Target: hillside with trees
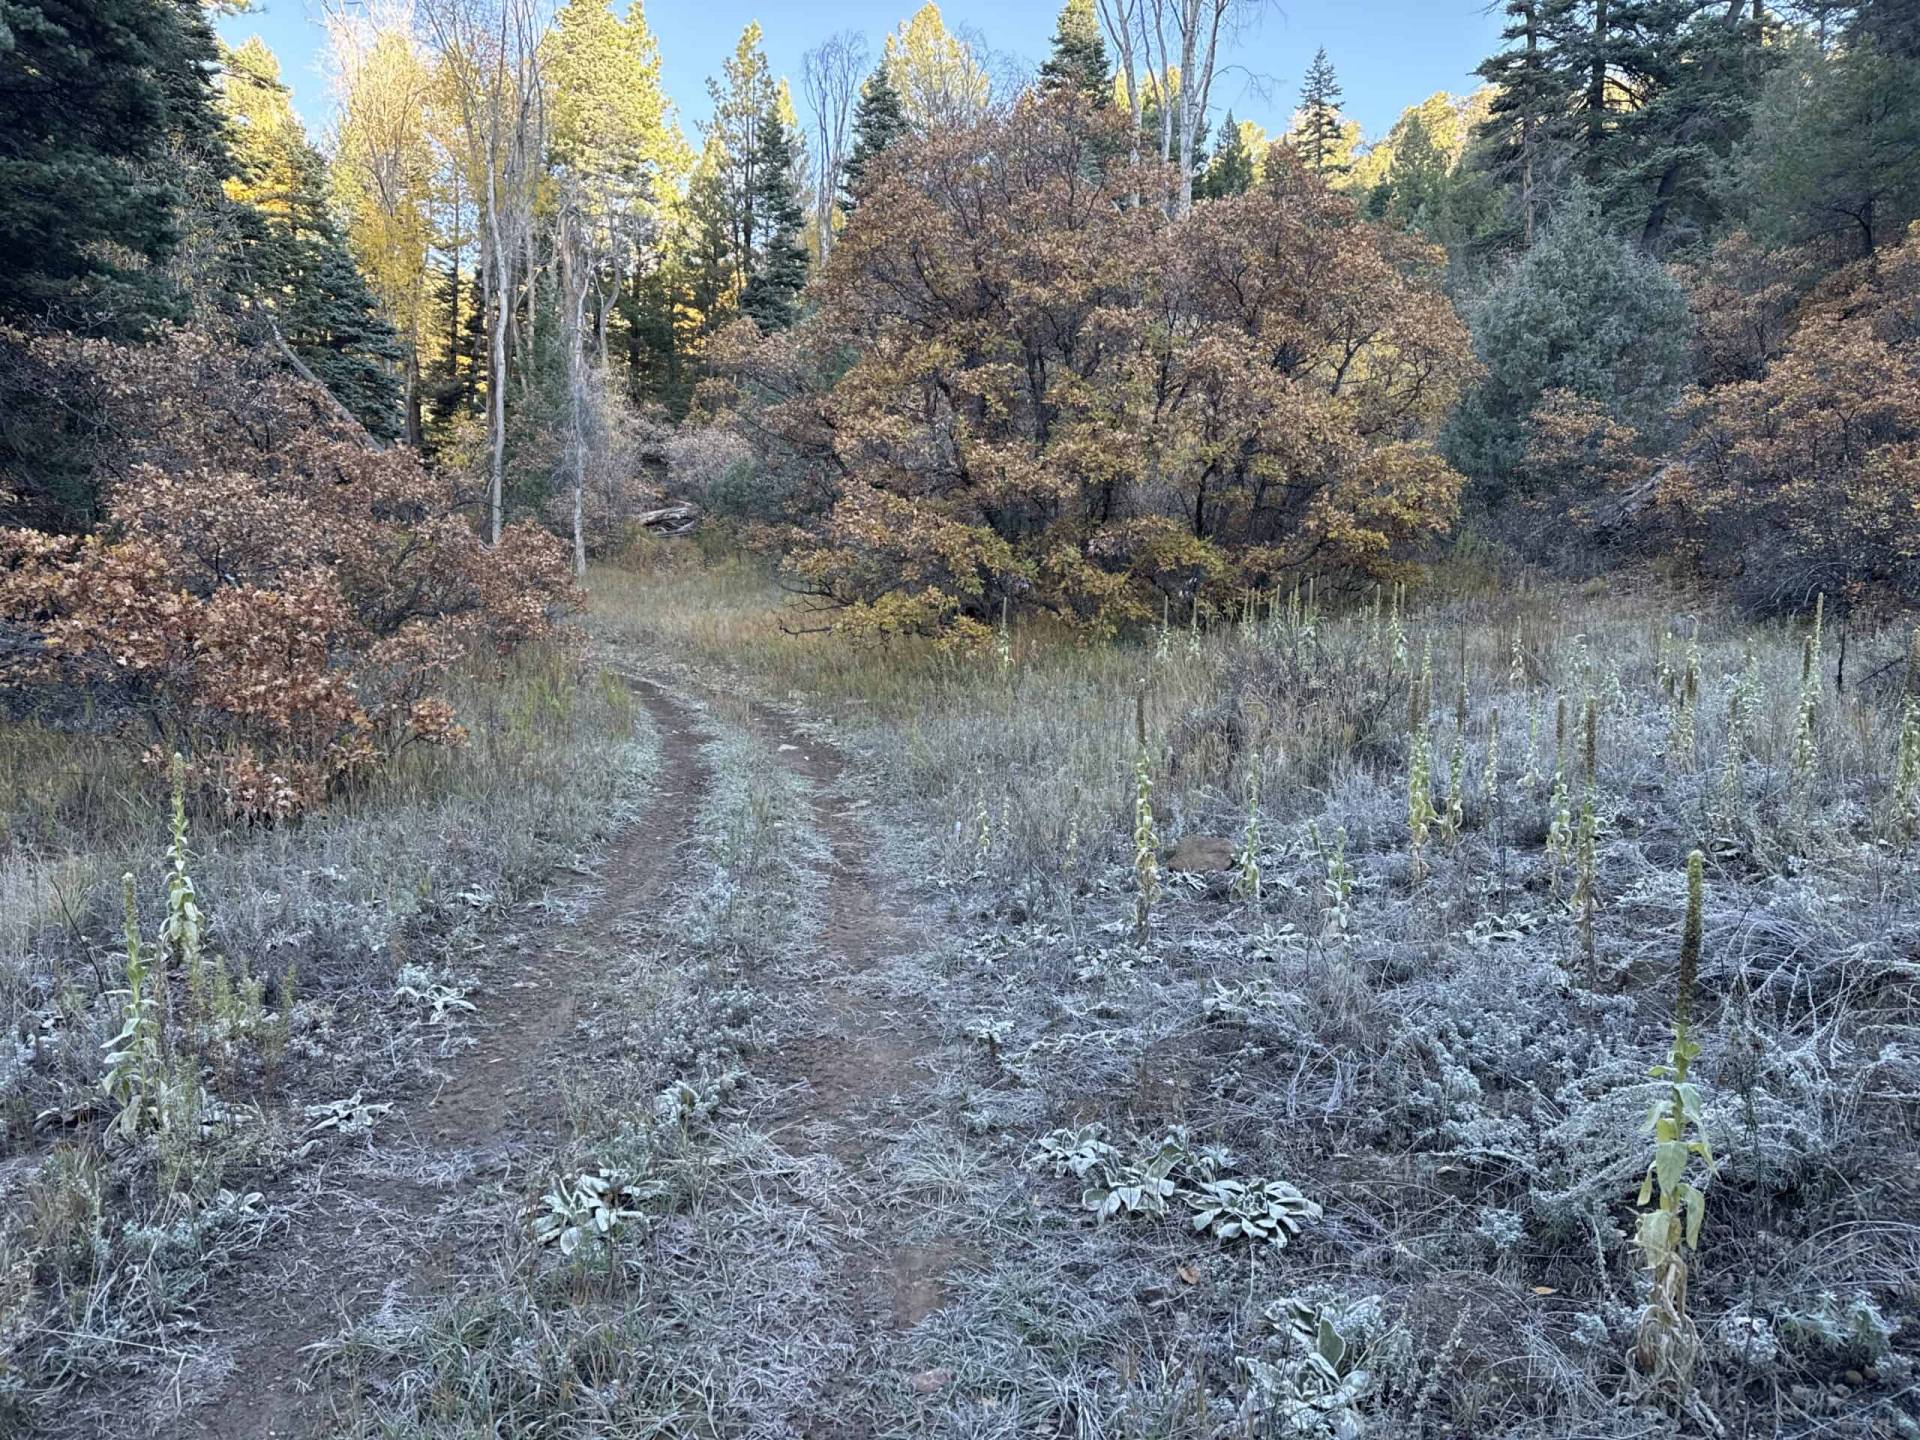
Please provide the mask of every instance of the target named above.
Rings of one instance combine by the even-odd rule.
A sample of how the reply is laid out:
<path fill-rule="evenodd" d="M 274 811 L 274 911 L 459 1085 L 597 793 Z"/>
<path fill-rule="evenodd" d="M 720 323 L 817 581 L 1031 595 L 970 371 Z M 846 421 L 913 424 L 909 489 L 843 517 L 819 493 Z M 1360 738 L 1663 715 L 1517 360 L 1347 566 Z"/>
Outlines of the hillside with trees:
<path fill-rule="evenodd" d="M 1020 56 L 998 3 L 921 3 L 871 33 L 789 4 L 684 55 L 644 0 L 444 0 L 316 6 L 278 56 L 225 0 L 0 0 L 0 1432 L 10 1436 L 1389 1436 L 1920 1436 L 1920 284 L 1920 9 L 1910 0 L 1500 0 L 1493 53 L 1362 126 L 1378 72 L 1312 4 L 1280 26 L 1266 0 L 1064 0 Z M 1409 45 L 1397 5 L 1354 0 L 1387 51 Z"/>

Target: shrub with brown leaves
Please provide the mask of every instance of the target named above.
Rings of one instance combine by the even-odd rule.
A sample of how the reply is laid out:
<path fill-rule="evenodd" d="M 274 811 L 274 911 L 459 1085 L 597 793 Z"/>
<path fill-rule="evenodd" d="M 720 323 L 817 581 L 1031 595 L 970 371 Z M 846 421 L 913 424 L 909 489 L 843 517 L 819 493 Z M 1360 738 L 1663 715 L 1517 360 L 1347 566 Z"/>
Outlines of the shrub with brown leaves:
<path fill-rule="evenodd" d="M 1106 117 L 1061 101 L 1026 100 L 1008 113 L 891 150 L 815 286 L 816 312 L 796 331 L 762 338 L 745 325 L 721 337 L 714 357 L 733 385 L 711 403 L 731 404 L 803 523 L 788 547 L 793 576 L 855 629 L 968 631 L 991 623 L 1005 603 L 1042 608 L 1092 630 L 1159 616 L 1163 594 L 1185 606 L 1207 588 L 1220 600 L 1311 572 L 1389 574 L 1413 544 L 1450 524 L 1461 481 L 1428 443 L 1474 365 L 1465 329 L 1439 287 L 1439 252 L 1359 218 L 1353 206 L 1277 148 L 1260 188 L 1171 217 L 1150 198 L 1166 191 L 1156 168 L 1133 160 Z"/>
<path fill-rule="evenodd" d="M 1662 484 L 1662 498 L 1696 541 L 1708 570 L 1728 576 L 1749 602 L 1763 609 L 1802 608 L 1821 590 L 1848 603 L 1920 600 L 1920 226 L 1902 244 L 1830 277 L 1801 306 L 1786 347 L 1757 374 L 1692 394 L 1687 404 L 1694 435 L 1686 459 Z"/>
<path fill-rule="evenodd" d="M 96 376 L 116 442 L 100 477 L 104 523 L 84 537 L 0 530 L 0 617 L 26 629 L 32 640 L 0 675 L 7 683 L 87 686 L 144 730 L 158 753 L 184 748 L 234 813 L 276 819 L 310 807 L 409 743 L 457 743 L 463 736 L 449 705 L 432 694 L 436 678 L 465 654 L 550 637 L 575 599 L 565 549 L 543 529 L 517 526 L 488 548 L 458 511 L 458 497 L 408 449 L 377 449 L 311 385 L 282 373 L 266 358 L 186 330 L 143 348 L 66 340 L 36 342 Z"/>

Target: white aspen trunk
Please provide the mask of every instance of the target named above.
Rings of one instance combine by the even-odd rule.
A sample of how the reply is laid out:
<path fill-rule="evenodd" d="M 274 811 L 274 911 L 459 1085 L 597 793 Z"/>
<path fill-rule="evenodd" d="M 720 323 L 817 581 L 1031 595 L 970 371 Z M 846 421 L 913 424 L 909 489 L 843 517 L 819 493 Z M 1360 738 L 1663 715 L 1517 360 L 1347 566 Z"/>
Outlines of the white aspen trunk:
<path fill-rule="evenodd" d="M 1130 160 L 1136 171 L 1140 159 L 1143 104 L 1138 77 L 1133 29 L 1133 6 L 1138 0 L 1101 0 L 1099 8 L 1100 18 L 1120 57 L 1120 70 L 1125 82 L 1126 99 L 1130 115 Z M 1131 197 L 1134 206 L 1138 206 L 1141 199 L 1137 185 Z"/>
<path fill-rule="evenodd" d="M 1180 79 L 1178 99 L 1178 153 L 1179 173 L 1176 185 L 1174 213 L 1183 217 L 1191 207 L 1193 155 L 1195 135 L 1195 65 L 1198 12 L 1201 0 L 1183 0 L 1179 21 L 1181 45 Z"/>
<path fill-rule="evenodd" d="M 559 264 L 567 298 L 564 344 L 567 352 L 569 392 L 569 446 L 572 475 L 572 533 L 575 575 L 583 578 L 586 570 L 586 550 L 584 538 L 584 497 L 587 439 L 588 377 L 585 348 L 585 310 L 588 266 L 578 229 L 578 214 L 570 209 L 560 223 Z"/>
<path fill-rule="evenodd" d="M 507 334 L 512 306 L 511 255 L 500 233 L 497 183 L 489 163 L 487 186 L 488 227 L 491 237 L 491 346 L 489 390 L 490 448 L 490 535 L 492 544 L 499 544 L 503 527 L 503 515 Z"/>

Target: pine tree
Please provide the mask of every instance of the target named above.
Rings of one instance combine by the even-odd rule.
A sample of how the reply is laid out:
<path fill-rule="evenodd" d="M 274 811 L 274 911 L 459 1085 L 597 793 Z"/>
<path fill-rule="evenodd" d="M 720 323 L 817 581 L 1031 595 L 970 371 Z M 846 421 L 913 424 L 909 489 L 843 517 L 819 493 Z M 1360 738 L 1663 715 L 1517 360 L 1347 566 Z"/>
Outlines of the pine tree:
<path fill-rule="evenodd" d="M 1040 69 L 1040 88 L 1046 92 L 1080 93 L 1098 107 L 1113 103 L 1112 70 L 1092 0 L 1068 0 L 1059 13 L 1050 56 Z"/>
<path fill-rule="evenodd" d="M 1693 245 L 1722 231 L 1726 207 L 1716 185 L 1730 154 L 1749 129 L 1755 97 L 1783 55 L 1774 21 L 1743 6 L 1702 5 L 1699 0 L 1643 0 L 1614 44 L 1611 62 L 1636 103 L 1617 107 L 1604 148 L 1593 156 L 1595 184 L 1615 222 L 1638 226 L 1643 247 L 1656 254 Z"/>
<path fill-rule="evenodd" d="M 181 298 L 161 268 L 179 243 L 190 180 L 183 158 L 215 178 L 227 172 L 211 87 L 215 47 L 204 16 L 195 0 L 5 0 L 0 5 L 0 316 L 119 333 L 136 332 L 152 319 L 182 313 Z"/>
<path fill-rule="evenodd" d="M 479 412 L 479 381 L 487 345 L 484 307 L 479 275 L 463 273 L 457 252 L 451 254 L 435 286 L 435 305 L 446 320 L 443 352 L 435 361 L 424 388 L 427 408 L 435 427 L 443 427 L 455 414 Z"/>
<path fill-rule="evenodd" d="M 1252 187 L 1255 177 L 1254 159 L 1241 128 L 1229 111 L 1225 118 L 1216 147 L 1206 167 L 1197 178 L 1195 192 L 1198 199 L 1221 199 L 1244 194 Z"/>
<path fill-rule="evenodd" d="M 236 172 L 227 185 L 235 242 L 228 255 L 232 272 L 220 280 L 238 308 L 264 310 L 293 353 L 376 438 L 392 439 L 400 432 L 401 390 L 396 376 L 406 357 L 394 330 L 383 316 L 330 217 L 324 198 L 326 163 L 306 138 L 279 77 L 279 63 L 263 43 L 253 39 L 229 55 L 222 95 Z"/>
<path fill-rule="evenodd" d="M 782 330 L 793 324 L 799 294 L 806 282 L 808 258 L 804 242 L 805 209 L 793 177 L 793 140 L 789 124 L 771 106 L 760 122 L 760 141 L 753 202 L 760 238 L 750 262 L 749 275 L 741 299 L 741 310 L 765 331 Z"/>
<path fill-rule="evenodd" d="M 681 295 L 676 323 L 690 343 L 719 329 L 730 317 L 738 296 L 736 280 L 745 263 L 734 254 L 729 199 L 723 179 L 717 145 L 710 141 L 694 170 L 688 186 L 686 219 L 681 231 L 678 261 Z"/>
<path fill-rule="evenodd" d="M 1524 245 L 1531 246 L 1544 206 L 1542 201 L 1564 159 L 1574 94 L 1560 54 L 1558 19 L 1566 0 L 1509 0 L 1505 8 L 1510 21 L 1501 35 L 1507 47 L 1481 64 L 1477 72 L 1495 90 L 1487 118 L 1480 127 L 1481 158 L 1487 169 L 1516 187 Z"/>
<path fill-rule="evenodd" d="M 744 30 L 732 56 L 723 63 L 723 75 L 706 82 L 714 113 L 706 129 L 709 144 L 702 158 L 719 181 L 729 219 L 729 250 L 736 267 L 736 280 L 743 285 L 749 277 L 751 260 L 761 247 L 761 219 L 755 204 L 762 184 L 758 169 L 763 137 L 760 130 L 764 117 L 777 111 L 779 92 L 764 51 L 762 28 L 753 21 Z"/>
<path fill-rule="evenodd" d="M 850 213 L 857 207 L 866 179 L 867 169 L 873 160 L 908 134 L 908 128 L 900 96 L 889 78 L 887 66 L 883 64 L 876 67 L 863 86 L 854 117 L 854 142 L 846 163 L 841 205 L 843 211 Z"/>
<path fill-rule="evenodd" d="M 1419 232 L 1445 243 L 1450 169 L 1446 157 L 1435 144 L 1425 122 L 1415 114 L 1399 130 L 1388 174 L 1385 218 L 1404 230 Z"/>
<path fill-rule="evenodd" d="M 1872 256 L 1882 245 L 1896 241 L 1920 214 L 1920 59 L 1903 56 L 1866 37 L 1858 42 L 1825 50 L 1807 38 L 1781 47 L 1780 68 L 1765 87 L 1753 111 L 1752 133 L 1735 149 L 1728 194 L 1756 234 L 1773 243 L 1822 245 L 1832 256 Z"/>
<path fill-rule="evenodd" d="M 1323 47 L 1317 51 L 1305 76 L 1300 113 L 1295 132 L 1295 142 L 1308 166 L 1321 175 L 1341 172 L 1349 168 L 1340 158 L 1342 124 L 1339 107 L 1342 91 L 1326 51 Z"/>

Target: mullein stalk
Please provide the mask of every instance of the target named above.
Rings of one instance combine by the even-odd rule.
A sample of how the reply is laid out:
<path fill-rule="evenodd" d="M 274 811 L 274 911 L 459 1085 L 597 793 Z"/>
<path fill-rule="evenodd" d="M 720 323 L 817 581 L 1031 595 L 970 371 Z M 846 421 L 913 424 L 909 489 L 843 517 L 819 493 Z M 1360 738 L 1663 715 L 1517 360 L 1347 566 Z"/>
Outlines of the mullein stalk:
<path fill-rule="evenodd" d="M 1800 695 L 1790 762 L 1790 791 L 1795 811 L 1802 812 L 1811 802 L 1811 793 L 1818 765 L 1818 718 L 1820 686 L 1819 674 L 1824 617 L 1824 596 L 1823 592 L 1816 599 L 1813 627 L 1803 643 Z"/>
<path fill-rule="evenodd" d="M 1920 836 L 1920 627 L 1915 628 L 1910 646 L 1900 727 L 1896 744 L 1896 758 L 1891 800 L 1891 816 L 1895 833 L 1905 840 Z"/>
<path fill-rule="evenodd" d="M 1635 1239 L 1652 1274 L 1649 1298 L 1636 1329 L 1634 1357 L 1637 1368 L 1678 1404 L 1687 1402 L 1700 1352 L 1700 1335 L 1687 1309 L 1688 1264 L 1685 1253 L 1696 1250 L 1705 1214 L 1705 1184 L 1717 1166 L 1703 1122 L 1704 1106 L 1698 1086 L 1690 1079 L 1691 1065 L 1701 1051 L 1692 1034 L 1693 1004 L 1697 987 L 1703 928 L 1703 854 L 1695 849 L 1687 861 L 1687 902 L 1678 965 L 1672 1042 L 1667 1062 L 1654 1068 L 1654 1078 L 1667 1081 L 1665 1093 L 1655 1101 L 1644 1126 L 1653 1136 L 1654 1152 L 1639 1193 L 1640 1216 Z"/>
<path fill-rule="evenodd" d="M 1258 907 L 1262 896 L 1262 879 L 1258 858 L 1261 842 L 1259 811 L 1260 785 L 1259 767 L 1257 761 L 1248 770 L 1245 789 L 1246 803 L 1246 816 L 1241 845 L 1236 861 L 1236 877 L 1233 889 L 1238 897 Z"/>
<path fill-rule="evenodd" d="M 1134 864 L 1136 883 L 1135 942 L 1144 945 L 1149 937 L 1153 905 L 1159 888 L 1158 837 L 1152 805 L 1152 756 L 1148 747 L 1146 721 L 1146 691 L 1143 684 L 1136 696 L 1136 745 L 1135 779 Z"/>

